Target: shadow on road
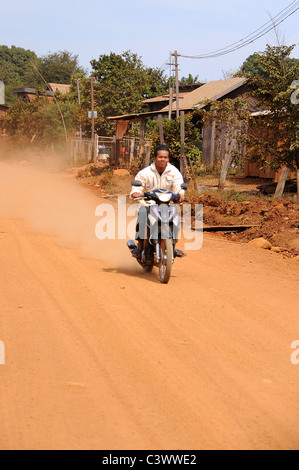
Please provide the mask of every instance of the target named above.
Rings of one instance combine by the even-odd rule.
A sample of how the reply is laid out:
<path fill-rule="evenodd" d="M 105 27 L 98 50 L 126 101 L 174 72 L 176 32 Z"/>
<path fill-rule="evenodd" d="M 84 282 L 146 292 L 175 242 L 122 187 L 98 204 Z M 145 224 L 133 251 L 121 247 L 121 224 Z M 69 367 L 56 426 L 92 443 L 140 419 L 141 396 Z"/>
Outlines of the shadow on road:
<path fill-rule="evenodd" d="M 160 284 L 159 275 L 158 270 L 155 270 L 151 273 L 144 273 L 138 269 L 130 268 L 122 267 L 118 267 L 120 268 L 103 268 L 102 272 L 113 274 L 111 273 L 123 274 L 129 277 L 132 277 L 145 280 L 156 284 Z"/>

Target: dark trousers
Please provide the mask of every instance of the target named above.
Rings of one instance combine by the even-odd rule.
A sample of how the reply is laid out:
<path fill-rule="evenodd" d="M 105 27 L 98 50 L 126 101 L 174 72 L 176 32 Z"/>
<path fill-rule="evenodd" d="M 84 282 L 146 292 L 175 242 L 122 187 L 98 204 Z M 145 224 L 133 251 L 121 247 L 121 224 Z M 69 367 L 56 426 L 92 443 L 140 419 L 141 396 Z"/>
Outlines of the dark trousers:
<path fill-rule="evenodd" d="M 147 237 L 147 220 L 148 208 L 144 206 L 141 206 L 138 211 L 138 214 L 136 228 L 136 233 L 135 240 L 145 240 Z"/>

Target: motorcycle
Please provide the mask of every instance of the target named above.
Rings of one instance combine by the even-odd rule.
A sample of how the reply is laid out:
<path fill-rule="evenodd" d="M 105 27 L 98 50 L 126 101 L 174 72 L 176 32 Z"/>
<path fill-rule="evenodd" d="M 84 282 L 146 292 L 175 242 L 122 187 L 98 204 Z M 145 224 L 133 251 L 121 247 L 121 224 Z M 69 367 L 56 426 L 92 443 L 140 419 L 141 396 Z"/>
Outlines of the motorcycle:
<path fill-rule="evenodd" d="M 141 253 L 135 254 L 137 248 L 133 240 L 128 241 L 127 245 L 133 256 L 142 267 L 145 272 L 151 272 L 155 266 L 159 268 L 160 283 L 168 284 L 171 274 L 172 266 L 176 257 L 182 258 L 187 255 L 180 250 L 175 249 L 180 229 L 180 220 L 181 218 L 176 206 L 180 201 L 180 194 L 175 194 L 168 190 L 156 189 L 149 192 L 145 192 L 143 197 L 134 199 L 140 201 L 139 218 L 142 211 L 144 218 L 145 232 L 141 238 L 143 239 L 143 249 Z M 142 183 L 136 180 L 131 183 L 133 187 L 141 187 Z M 180 187 L 185 190 L 188 188 L 184 182 Z"/>

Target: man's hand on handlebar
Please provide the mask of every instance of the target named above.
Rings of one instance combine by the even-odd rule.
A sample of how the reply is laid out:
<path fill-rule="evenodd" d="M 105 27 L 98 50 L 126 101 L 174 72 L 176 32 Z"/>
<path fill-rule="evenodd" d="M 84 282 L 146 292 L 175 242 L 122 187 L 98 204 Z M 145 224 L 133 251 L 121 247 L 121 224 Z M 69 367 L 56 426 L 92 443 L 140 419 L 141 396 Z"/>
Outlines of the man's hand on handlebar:
<path fill-rule="evenodd" d="M 142 194 L 138 193 L 134 193 L 131 195 L 132 199 L 136 199 L 142 197 Z"/>

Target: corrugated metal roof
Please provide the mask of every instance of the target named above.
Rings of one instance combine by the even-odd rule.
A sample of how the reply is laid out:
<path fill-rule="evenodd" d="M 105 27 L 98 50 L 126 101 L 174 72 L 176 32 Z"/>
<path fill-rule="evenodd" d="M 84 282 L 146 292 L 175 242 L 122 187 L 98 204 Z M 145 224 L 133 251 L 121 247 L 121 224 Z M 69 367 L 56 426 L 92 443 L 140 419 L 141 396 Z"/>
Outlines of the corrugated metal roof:
<path fill-rule="evenodd" d="M 23 88 L 14 88 L 12 91 L 12 92 L 18 94 L 18 93 L 35 94 L 36 96 L 37 92 L 36 90 L 32 88 L 25 87 Z"/>
<path fill-rule="evenodd" d="M 144 103 L 151 103 L 158 102 L 169 101 L 169 94 L 165 95 L 164 95 L 152 98 L 147 99 L 142 102 Z M 192 92 L 181 92 L 180 91 L 179 96 L 180 99 L 185 97 L 187 95 L 191 93 Z M 176 96 L 176 94 L 174 94 L 174 99 Z"/>
<path fill-rule="evenodd" d="M 237 77 L 229 79 L 208 82 L 197 89 L 191 92 L 186 94 L 183 98 L 179 100 L 179 110 L 188 110 L 205 107 L 199 103 L 201 103 L 206 100 L 211 100 L 213 101 L 219 99 L 240 87 L 246 83 L 248 79 L 241 77 Z M 177 108 L 177 103 L 175 100 L 173 103 L 172 109 L 174 112 Z M 168 105 L 159 112 L 166 112 L 170 109 Z"/>

